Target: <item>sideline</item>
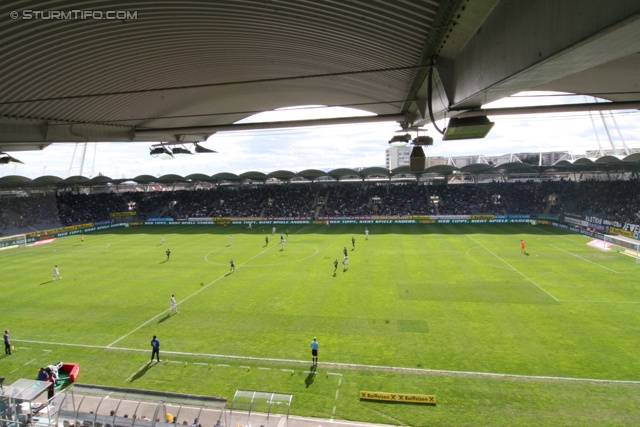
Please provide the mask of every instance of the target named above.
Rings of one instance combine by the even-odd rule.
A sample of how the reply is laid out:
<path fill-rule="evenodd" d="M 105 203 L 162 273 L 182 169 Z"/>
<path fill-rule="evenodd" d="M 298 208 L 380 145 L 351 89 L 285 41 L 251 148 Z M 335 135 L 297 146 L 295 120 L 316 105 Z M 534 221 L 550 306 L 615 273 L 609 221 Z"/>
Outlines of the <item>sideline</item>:
<path fill-rule="evenodd" d="M 580 382 L 634 384 L 640 385 L 640 380 L 622 380 L 567 377 L 541 376 L 497 373 L 466 371 L 442 370 L 423 368 L 398 367 L 379 365 L 372 365 L 330 362 L 319 363 L 323 368 L 354 369 L 382 371 L 409 373 L 430 373 L 448 375 L 454 375 L 488 377 L 509 378 L 531 380 L 546 380 Z M 309 360 L 301 360 L 255 357 L 204 353 L 196 353 L 162 350 L 163 355 L 173 355 L 193 357 L 210 358 L 287 363 L 302 365 L 309 365 Z M 45 345 L 68 346 L 94 348 L 107 350 L 122 351 L 137 353 L 148 353 L 148 349 L 140 349 L 77 344 L 58 343 L 27 340 L 12 340 L 12 341 Z"/>

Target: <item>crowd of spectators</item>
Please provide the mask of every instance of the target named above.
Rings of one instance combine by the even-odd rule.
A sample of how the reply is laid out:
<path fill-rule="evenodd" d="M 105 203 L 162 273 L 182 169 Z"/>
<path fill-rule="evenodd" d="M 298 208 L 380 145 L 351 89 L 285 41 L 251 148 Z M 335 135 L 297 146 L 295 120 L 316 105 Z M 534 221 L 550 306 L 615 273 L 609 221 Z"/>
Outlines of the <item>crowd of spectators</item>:
<path fill-rule="evenodd" d="M 443 215 L 499 214 L 526 214 L 535 215 L 543 212 L 547 203 L 545 196 L 551 193 L 546 193 L 545 183 L 533 182 L 517 182 L 511 183 L 493 182 L 484 184 L 472 185 L 474 184 L 440 186 L 434 187 L 431 195 L 439 198 L 439 213 Z"/>
<path fill-rule="evenodd" d="M 26 197 L 8 196 L 0 198 L 0 233 L 6 235 L 17 234 L 24 230 L 33 231 L 37 229 L 55 228 L 58 223 L 58 213 L 55 196 L 55 192 L 38 192 Z"/>
<path fill-rule="evenodd" d="M 265 188 L 263 199 L 265 204 L 262 217 L 283 217 L 285 218 L 304 217 L 312 218 L 315 212 L 313 204 L 317 191 L 315 191 L 309 186 L 283 187 L 277 187 L 271 186 Z"/>
<path fill-rule="evenodd" d="M 199 217 L 329 218 L 369 216 L 448 215 L 491 214 L 556 214 L 566 212 L 586 214 L 623 223 L 640 223 L 640 186 L 637 180 L 621 181 L 581 181 L 558 180 L 539 182 L 495 182 L 475 184 L 424 185 L 417 183 L 392 184 L 384 183 L 361 183 L 224 186 L 207 189 L 141 192 L 137 191 L 82 194 L 67 192 L 39 192 L 20 197 L 4 195 L 0 207 L 0 231 L 4 234 L 21 233 L 65 225 L 112 220 L 111 213 L 133 211 L 137 220 L 159 217 L 181 219 Z"/>

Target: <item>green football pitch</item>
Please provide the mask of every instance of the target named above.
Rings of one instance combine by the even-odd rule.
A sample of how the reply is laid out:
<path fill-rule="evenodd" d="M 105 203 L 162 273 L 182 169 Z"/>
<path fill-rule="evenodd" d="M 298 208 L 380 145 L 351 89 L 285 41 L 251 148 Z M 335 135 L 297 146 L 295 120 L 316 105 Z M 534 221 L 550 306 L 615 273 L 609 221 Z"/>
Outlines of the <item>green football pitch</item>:
<path fill-rule="evenodd" d="M 36 378 L 38 367 L 60 361 L 80 363 L 79 383 L 159 390 L 232 398 L 237 388 L 293 393 L 291 414 L 416 426 L 461 425 L 637 425 L 640 420 L 640 264 L 624 254 L 588 247 L 590 239 L 548 226 L 512 225 L 368 225 L 371 235 L 365 240 L 364 226 L 290 226 L 284 247 L 280 243 L 281 225 L 273 236 L 270 226 L 254 225 L 253 231 L 236 226 L 150 226 L 119 229 L 60 239 L 49 243 L 0 251 L 0 287 L 3 303 L 1 329 L 9 329 L 16 352 L 0 359 L 0 374 L 8 385 L 20 378 Z M 360 391 L 436 395 L 437 405 L 401 404 L 359 400 Z M 153 334 L 161 341 L 161 363 L 149 363 Z M 310 342 L 316 336 L 320 344 L 318 368 L 311 367 Z M 168 316 L 172 293 L 177 299 L 179 314 Z M 527 241 L 526 253 L 520 253 L 520 239 Z M 55 264 L 63 278 L 52 280 Z M 348 268 L 343 265 L 344 247 L 348 255 Z M 230 272 L 230 259 L 234 260 L 236 271 Z"/>

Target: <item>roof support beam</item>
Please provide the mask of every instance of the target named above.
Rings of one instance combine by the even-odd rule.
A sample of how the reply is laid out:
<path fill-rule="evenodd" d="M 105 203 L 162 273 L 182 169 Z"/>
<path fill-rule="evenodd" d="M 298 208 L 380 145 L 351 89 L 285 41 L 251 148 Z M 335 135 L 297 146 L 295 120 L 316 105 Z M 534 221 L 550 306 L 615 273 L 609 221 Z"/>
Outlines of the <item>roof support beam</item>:
<path fill-rule="evenodd" d="M 332 125 L 355 124 L 385 122 L 404 122 L 407 117 L 403 114 L 394 114 L 390 115 L 364 116 L 323 119 L 316 119 L 292 121 L 282 121 L 225 125 L 201 126 L 191 127 L 156 129 L 137 129 L 135 132 L 136 138 L 140 136 L 170 134 L 211 134 L 224 131 L 240 131 L 287 128 L 317 126 Z"/>
<path fill-rule="evenodd" d="M 500 108 L 466 110 L 459 112 L 454 111 L 450 112 L 450 116 L 461 118 L 483 116 L 497 116 L 514 115 L 560 113 L 582 112 L 593 111 L 604 111 L 625 110 L 640 109 L 640 101 L 630 101 L 628 102 L 612 102 L 590 103 L 555 105 L 531 106 L 522 107 Z"/>
<path fill-rule="evenodd" d="M 620 40 L 640 40 L 640 4 L 634 0 L 621 0 L 616 2 L 614 7 L 607 1 L 562 0 L 558 1 L 515 2 L 503 1 L 498 4 L 454 60 L 438 59 L 437 66 L 452 109 L 472 109 L 524 90 L 533 90 L 539 86 L 638 52 L 634 43 L 620 43 Z M 443 110 L 436 113 L 436 119 L 442 118 L 444 114 Z"/>

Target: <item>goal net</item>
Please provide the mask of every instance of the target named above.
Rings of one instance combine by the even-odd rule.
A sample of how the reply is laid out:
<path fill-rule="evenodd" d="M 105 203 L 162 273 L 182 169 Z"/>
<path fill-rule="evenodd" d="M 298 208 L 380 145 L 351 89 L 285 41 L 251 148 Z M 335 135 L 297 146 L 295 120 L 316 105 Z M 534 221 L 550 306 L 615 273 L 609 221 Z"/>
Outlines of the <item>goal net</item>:
<path fill-rule="evenodd" d="M 627 237 L 616 235 L 605 235 L 603 240 L 611 245 L 607 248 L 610 250 L 614 250 L 625 255 L 635 258 L 636 263 L 640 263 L 640 240 L 638 240 Z"/>
<path fill-rule="evenodd" d="M 18 234 L 20 235 L 6 236 L 0 236 L 0 249 L 4 249 L 14 247 L 26 247 L 27 241 L 26 234 Z"/>

